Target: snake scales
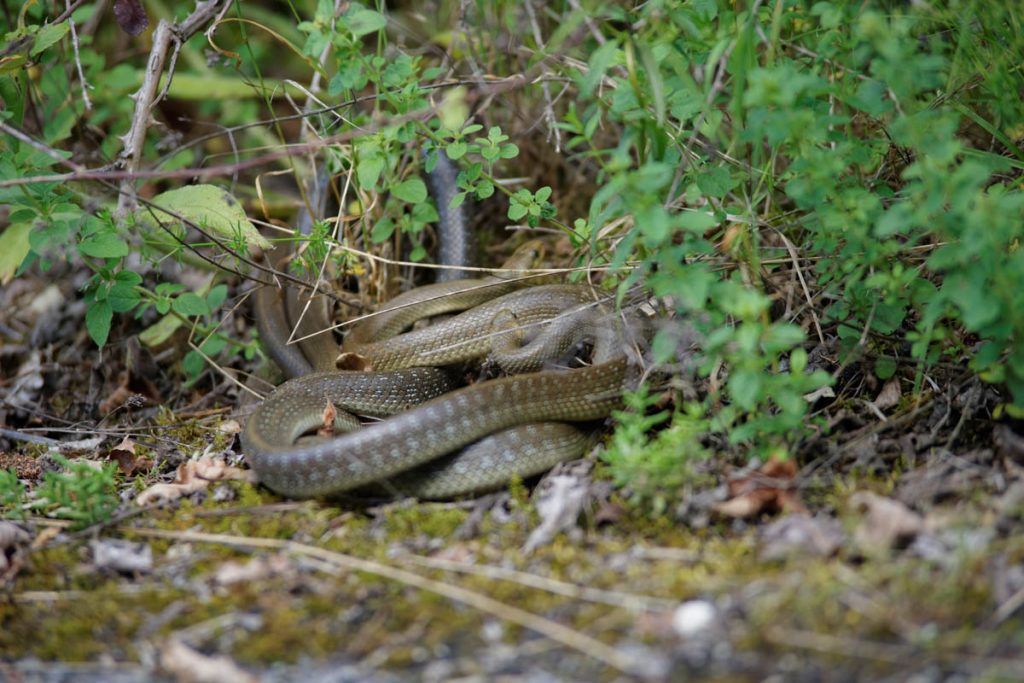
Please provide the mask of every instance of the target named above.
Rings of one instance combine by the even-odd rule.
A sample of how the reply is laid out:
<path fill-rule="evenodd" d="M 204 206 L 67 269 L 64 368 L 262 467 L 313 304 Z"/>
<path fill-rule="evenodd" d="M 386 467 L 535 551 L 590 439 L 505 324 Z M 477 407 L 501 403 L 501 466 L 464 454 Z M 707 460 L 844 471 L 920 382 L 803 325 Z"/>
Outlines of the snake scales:
<path fill-rule="evenodd" d="M 603 419 L 618 405 L 627 366 L 623 345 L 611 316 L 602 316 L 591 288 L 581 285 L 542 285 L 518 290 L 514 280 L 492 278 L 443 282 L 413 290 L 393 300 L 381 315 L 359 322 L 347 335 L 341 358 L 373 368 L 373 372 L 332 370 L 338 349 L 329 335 L 315 335 L 298 348 L 284 343 L 302 305 L 296 292 L 265 288 L 256 294 L 257 321 L 268 351 L 292 379 L 279 386 L 252 414 L 241 437 L 249 464 L 266 486 L 288 497 L 324 497 L 382 481 L 390 490 L 425 498 L 445 498 L 493 489 L 515 477 L 534 475 L 582 451 L 591 440 L 591 435 L 565 423 Z M 327 402 L 343 410 L 386 420 L 329 439 L 299 440 L 302 434 L 321 425 Z M 524 373 L 457 388 L 450 365 L 491 355 L 505 370 Z M 560 371 L 537 370 L 582 340 L 593 344 L 592 365 Z M 298 329 L 299 336 L 328 328 L 325 309 L 311 305 Z M 461 309 L 465 312 L 422 330 L 399 334 L 416 319 Z M 357 427 L 355 419 L 339 411 L 335 426 L 345 429 Z M 524 330 L 541 330 L 531 339 L 524 338 Z M 518 252 L 530 256 L 533 244 Z"/>

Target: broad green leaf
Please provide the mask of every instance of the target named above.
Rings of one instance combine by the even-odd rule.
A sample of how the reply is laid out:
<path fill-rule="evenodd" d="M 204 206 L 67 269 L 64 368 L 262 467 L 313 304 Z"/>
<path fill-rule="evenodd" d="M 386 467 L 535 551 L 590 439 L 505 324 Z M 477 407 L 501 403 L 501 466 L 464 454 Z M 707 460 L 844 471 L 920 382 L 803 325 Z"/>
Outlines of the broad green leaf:
<path fill-rule="evenodd" d="M 91 337 L 98 347 L 103 347 L 108 339 L 113 315 L 113 311 L 108 301 L 97 301 L 92 303 L 86 313 L 85 319 L 87 329 Z"/>
<path fill-rule="evenodd" d="M 79 250 L 83 255 L 99 258 L 119 258 L 128 254 L 129 250 L 127 243 L 112 232 L 103 232 L 90 236 L 79 243 Z"/>
<path fill-rule="evenodd" d="M 32 224 L 25 222 L 8 225 L 0 236 L 0 284 L 5 285 L 11 280 L 29 252 L 30 247 L 29 236 Z"/>
<path fill-rule="evenodd" d="M 467 89 L 460 86 L 446 90 L 438 108 L 438 115 L 443 127 L 453 131 L 461 128 L 469 116 L 470 112 L 470 107 L 467 100 Z"/>
<path fill-rule="evenodd" d="M 427 196 L 427 189 L 424 182 L 418 178 L 410 178 L 392 187 L 392 192 L 397 198 L 410 203 L 416 203 L 423 202 Z"/>
<path fill-rule="evenodd" d="M 697 185 L 701 192 L 708 196 L 719 198 L 724 197 L 732 188 L 732 182 L 728 169 L 722 166 L 716 166 L 698 174 L 696 180 Z"/>
<path fill-rule="evenodd" d="M 106 300 L 110 305 L 113 312 L 120 313 L 126 312 L 132 310 L 139 302 L 140 296 L 134 285 L 124 282 L 117 282 L 109 290 Z"/>
<path fill-rule="evenodd" d="M 231 101 L 247 99 L 262 100 L 269 97 L 304 96 L 304 92 L 293 84 L 278 79 L 262 79 L 258 82 L 209 73 L 203 74 L 175 72 L 168 88 L 168 96 L 177 99 L 196 101 Z M 138 69 L 134 75 L 134 89 L 142 85 L 144 71 Z M 166 82 L 166 76 L 161 81 L 161 88 Z"/>
<path fill-rule="evenodd" d="M 892 377 L 896 373 L 897 365 L 895 359 L 883 356 L 875 359 L 874 370 L 875 374 L 879 379 L 886 380 Z"/>
<path fill-rule="evenodd" d="M 207 304 L 210 311 L 213 311 L 219 308 L 227 298 L 228 291 L 227 286 L 223 284 L 219 284 L 212 288 L 206 298 Z"/>
<path fill-rule="evenodd" d="M 511 203 L 508 210 L 507 215 L 510 220 L 516 221 L 520 220 L 526 216 L 529 208 L 525 205 L 520 203 Z"/>
<path fill-rule="evenodd" d="M 174 212 L 215 233 L 222 239 L 234 239 L 240 236 L 250 248 L 266 249 L 271 246 L 270 242 L 261 236 L 254 225 L 250 222 L 238 201 L 230 193 L 219 187 L 207 184 L 196 184 L 162 193 L 153 198 L 153 204 Z M 177 221 L 175 217 L 156 209 L 158 215 L 167 220 Z"/>
<path fill-rule="evenodd" d="M 727 384 L 730 397 L 741 408 L 745 410 L 752 410 L 756 405 L 760 397 L 762 386 L 762 373 L 754 370 L 741 369 L 732 373 L 729 378 Z"/>
<path fill-rule="evenodd" d="M 361 37 L 370 33 L 381 30 L 386 26 L 387 22 L 386 18 L 378 12 L 357 6 L 345 18 L 345 22 L 349 30 L 357 37 Z"/>
<path fill-rule="evenodd" d="M 193 316 L 204 315 L 210 312 L 206 300 L 193 292 L 185 292 L 173 300 L 172 305 L 173 310 L 178 313 L 185 316 Z"/>
<path fill-rule="evenodd" d="M 686 211 L 679 214 L 676 220 L 677 224 L 682 228 L 689 231 L 702 234 L 709 229 L 716 226 L 721 222 L 713 214 L 697 211 Z"/>
<path fill-rule="evenodd" d="M 582 96 L 589 96 L 593 91 L 614 61 L 618 52 L 618 41 L 610 40 L 596 49 L 591 56 L 587 68 L 583 73 L 580 79 L 580 91 Z"/>
<path fill-rule="evenodd" d="M 183 325 L 183 321 L 179 317 L 170 315 L 166 315 L 139 333 L 139 338 L 143 345 L 149 348 L 158 347 L 165 343 L 174 333 L 178 329 Z"/>
<path fill-rule="evenodd" d="M 495 189 L 493 184 L 488 180 L 484 180 L 479 183 L 476 192 L 477 198 L 482 199 L 488 198 L 494 194 Z"/>
<path fill-rule="evenodd" d="M 445 149 L 450 160 L 457 160 L 463 157 L 466 153 L 468 149 L 467 143 L 461 140 L 460 140 L 449 143 Z"/>
<path fill-rule="evenodd" d="M 394 233 L 396 227 L 393 221 L 387 217 L 383 217 L 375 224 L 371 232 L 371 240 L 375 243 L 379 244 L 389 239 Z"/>
<path fill-rule="evenodd" d="M 57 24 L 49 24 L 42 27 L 36 35 L 34 44 L 30 51 L 30 56 L 34 57 L 44 51 L 49 47 L 63 38 L 68 32 L 70 28 L 70 23 L 66 20 Z"/>
<path fill-rule="evenodd" d="M 373 189 L 384 168 L 384 162 L 383 158 L 377 155 L 360 158 L 357 168 L 357 180 L 361 188 L 369 190 Z"/>

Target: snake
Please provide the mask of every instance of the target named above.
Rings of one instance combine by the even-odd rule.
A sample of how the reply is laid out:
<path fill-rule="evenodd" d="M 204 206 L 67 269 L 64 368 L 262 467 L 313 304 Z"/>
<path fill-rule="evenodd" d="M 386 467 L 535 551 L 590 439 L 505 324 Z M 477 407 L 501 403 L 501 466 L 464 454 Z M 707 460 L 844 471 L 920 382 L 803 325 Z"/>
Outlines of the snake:
<path fill-rule="evenodd" d="M 453 280 L 415 289 L 393 300 L 380 315 L 351 327 L 340 357 L 364 362 L 362 370 L 338 370 L 338 349 L 330 335 L 315 335 L 301 348 L 285 343 L 302 305 L 298 292 L 266 288 L 257 291 L 255 307 L 260 334 L 269 354 L 291 378 L 274 390 L 251 415 L 242 434 L 243 452 L 261 482 L 273 491 L 291 498 L 330 497 L 378 483 L 392 492 L 424 498 L 448 498 L 477 493 L 505 485 L 513 477 L 529 477 L 579 453 L 593 441 L 593 434 L 568 424 L 605 419 L 619 404 L 628 366 L 621 334 L 587 285 L 542 285 L 520 289 L 514 278 L 487 277 L 476 280 Z M 496 357 L 499 365 L 518 374 L 458 388 L 452 365 L 487 356 Z M 543 369 L 548 362 L 584 341 L 593 345 L 591 365 L 562 370 Z M 323 424 L 326 406 L 336 411 L 335 426 L 353 431 L 325 439 L 301 439 L 307 431 Z M 326 311 L 316 304 L 306 312 L 298 334 L 325 329 Z M 413 320 L 463 308 L 467 310 L 423 330 L 401 333 Z M 385 419 L 361 428 L 350 413 Z M 541 329 L 532 339 L 522 330 Z M 541 328 L 539 322 L 557 320 Z"/>

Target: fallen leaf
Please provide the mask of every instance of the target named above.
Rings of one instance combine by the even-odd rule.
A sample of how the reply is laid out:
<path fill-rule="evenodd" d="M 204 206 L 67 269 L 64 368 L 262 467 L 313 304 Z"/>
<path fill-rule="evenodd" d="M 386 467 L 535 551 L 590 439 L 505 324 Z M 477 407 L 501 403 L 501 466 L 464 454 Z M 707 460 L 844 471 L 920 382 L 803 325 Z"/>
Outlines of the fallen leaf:
<path fill-rule="evenodd" d="M 30 534 L 18 525 L 8 521 L 0 521 L 0 583 L 4 583 L 14 578 L 22 565 L 23 559 L 22 549 L 28 544 L 31 538 Z"/>
<path fill-rule="evenodd" d="M 774 514 L 781 511 L 788 512 L 807 512 L 795 489 L 795 480 L 797 473 L 796 463 L 792 460 L 781 460 L 773 457 L 759 470 L 731 480 L 727 483 L 729 499 L 711 507 L 718 514 L 732 518 L 746 519 L 764 513 Z"/>
<path fill-rule="evenodd" d="M 864 514 L 854 533 L 854 541 L 861 550 L 870 553 L 905 547 L 911 543 L 926 527 L 923 517 L 898 501 L 869 492 L 858 492 L 851 496 L 850 503 Z"/>
<path fill-rule="evenodd" d="M 212 481 L 236 480 L 256 483 L 255 472 L 230 466 L 222 459 L 215 459 L 205 455 L 197 460 L 190 460 L 179 466 L 176 478 L 173 483 L 163 483 L 152 485 L 136 497 L 136 503 L 141 506 L 172 501 L 180 497 L 206 489 Z"/>
<path fill-rule="evenodd" d="M 39 391 L 44 385 L 41 362 L 41 352 L 37 349 L 33 349 L 27 358 L 16 371 L 12 385 L 7 391 L 5 398 L 7 403 L 16 407 L 28 407 L 34 404 Z"/>
<path fill-rule="evenodd" d="M 885 384 L 873 402 L 878 409 L 883 410 L 890 408 L 898 404 L 902 395 L 899 378 L 895 376 Z"/>
<path fill-rule="evenodd" d="M 125 574 L 148 573 L 152 570 L 152 548 L 147 544 L 111 539 L 100 539 L 89 542 L 93 557 L 93 563 L 97 569 L 106 569 Z"/>
<path fill-rule="evenodd" d="M 121 472 L 129 477 L 137 471 L 147 471 L 154 465 L 151 459 L 141 456 L 137 456 L 135 452 L 136 444 L 126 435 L 121 442 L 108 453 L 108 457 L 117 462 Z"/>
<path fill-rule="evenodd" d="M 813 517 L 805 513 L 796 513 L 781 518 L 770 523 L 761 530 L 759 541 L 760 550 L 759 557 L 762 561 L 773 561 L 795 556 L 829 557 L 835 554 L 841 546 L 844 538 L 842 528 L 838 520 L 825 515 L 817 515 Z"/>
<path fill-rule="evenodd" d="M 365 356 L 352 352 L 343 352 L 335 359 L 335 367 L 339 370 L 362 371 L 371 371 L 373 368 L 372 364 Z"/>
<path fill-rule="evenodd" d="M 583 472 L 576 468 L 567 468 L 560 466 L 539 485 L 536 496 L 536 508 L 541 522 L 530 534 L 524 546 L 524 552 L 529 553 L 542 545 L 549 543 L 559 532 L 574 528 L 588 496 L 590 482 L 589 471 Z"/>
<path fill-rule="evenodd" d="M 160 661 L 161 667 L 172 674 L 177 681 L 191 683 L 258 683 L 258 678 L 242 669 L 229 658 L 225 656 L 207 656 L 193 649 L 177 638 L 172 637 L 161 650 Z"/>
<path fill-rule="evenodd" d="M 254 557 L 245 563 L 230 561 L 224 563 L 214 572 L 211 578 L 214 583 L 220 586 L 227 586 L 237 583 L 249 583 L 279 575 L 284 574 L 292 569 L 292 565 L 287 557 L 279 554 L 268 556 L 260 556 Z"/>
<path fill-rule="evenodd" d="M 241 426 L 237 420 L 225 420 L 218 426 L 218 430 L 223 433 L 233 435 L 241 432 Z"/>
<path fill-rule="evenodd" d="M 317 431 L 317 436 L 324 437 L 333 437 L 335 434 L 334 425 L 337 414 L 337 410 L 333 402 L 327 401 L 322 412 L 321 425 Z"/>

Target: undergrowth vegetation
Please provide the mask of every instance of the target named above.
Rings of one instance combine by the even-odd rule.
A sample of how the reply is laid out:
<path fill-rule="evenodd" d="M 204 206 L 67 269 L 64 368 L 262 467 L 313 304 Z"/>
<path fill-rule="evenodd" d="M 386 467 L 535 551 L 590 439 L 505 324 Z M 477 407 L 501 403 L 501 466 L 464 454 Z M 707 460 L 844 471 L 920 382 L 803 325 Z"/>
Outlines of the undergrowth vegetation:
<path fill-rule="evenodd" d="M 341 178 L 339 215 L 312 228 L 310 254 L 331 255 L 343 271 L 369 277 L 358 251 L 415 261 L 429 260 L 429 224 L 438 219 L 422 178 L 443 150 L 460 166 L 458 202 L 500 200 L 508 223 L 558 232 L 576 249 L 568 267 L 589 267 L 624 306 L 650 298 L 661 314 L 646 358 L 651 384 L 630 396 L 605 455 L 613 477 L 659 506 L 687 480 L 687 464 L 719 445 L 744 456 L 788 457 L 824 425 L 811 414 L 837 390 L 838 370 L 856 365 L 884 380 L 899 376 L 918 393 L 939 364 L 964 364 L 1002 392 L 1001 411 L 1024 418 L 1024 283 L 1023 14 L 1014 5 L 967 0 L 941 3 L 670 0 L 630 6 L 612 3 L 479 3 L 465 6 L 461 33 L 446 32 L 447 9 L 435 18 L 365 4 L 322 1 L 289 6 L 239 2 L 181 48 L 160 120 L 145 138 L 138 164 L 117 156 L 136 115 L 130 94 L 142 84 L 145 61 L 129 50 L 115 23 L 85 4 L 57 23 L 41 3 L 9 15 L 0 60 L 0 205 L 0 275 L 5 283 L 30 268 L 46 270 L 68 260 L 87 265 L 94 274 L 82 284 L 88 332 L 99 347 L 141 329 L 122 327 L 128 314 L 143 320 L 142 341 L 156 348 L 181 327 L 192 331 L 181 371 L 192 381 L 256 346 L 224 324 L 231 300 L 222 273 L 184 286 L 167 259 L 245 272 L 254 250 L 266 247 L 253 223 L 287 224 L 296 207 L 274 175 L 310 176 L 319 163 Z M 530 160 L 554 156 L 588 187 L 558 187 L 557 174 L 531 175 Z M 114 169 L 152 171 L 127 190 Z M 224 167 L 182 193 L 195 168 Z M 448 49 L 451 61 L 421 47 L 422 41 Z M 146 187 L 137 205 L 123 194 Z M 528 186 L 507 180 L 522 173 Z"/>

